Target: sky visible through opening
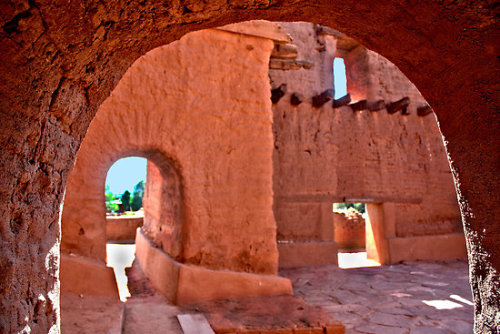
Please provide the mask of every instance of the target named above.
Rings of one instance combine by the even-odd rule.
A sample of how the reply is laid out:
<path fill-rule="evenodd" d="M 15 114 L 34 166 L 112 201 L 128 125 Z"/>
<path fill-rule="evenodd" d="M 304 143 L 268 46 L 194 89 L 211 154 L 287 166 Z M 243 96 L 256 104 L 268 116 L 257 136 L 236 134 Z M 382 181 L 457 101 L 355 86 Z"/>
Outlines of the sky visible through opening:
<path fill-rule="evenodd" d="M 333 71 L 334 83 L 335 93 L 334 98 L 339 99 L 347 94 L 347 88 L 346 71 L 344 61 L 344 59 L 340 58 L 334 58 L 333 67 Z"/>
<path fill-rule="evenodd" d="M 109 187 L 109 191 L 116 195 L 122 195 L 127 190 L 131 193 L 133 193 L 135 184 L 142 180 L 146 181 L 146 173 L 147 159 L 138 157 L 128 157 L 116 161 L 109 170 L 106 179 L 106 187 Z"/>

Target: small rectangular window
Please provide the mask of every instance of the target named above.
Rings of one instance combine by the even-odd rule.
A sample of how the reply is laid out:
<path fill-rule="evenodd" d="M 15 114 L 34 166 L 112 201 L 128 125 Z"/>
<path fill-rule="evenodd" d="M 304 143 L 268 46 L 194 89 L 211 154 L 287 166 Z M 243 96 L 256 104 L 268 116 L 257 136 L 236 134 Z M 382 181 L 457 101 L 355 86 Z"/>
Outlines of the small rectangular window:
<path fill-rule="evenodd" d="M 347 94 L 347 87 L 346 70 L 345 66 L 344 59 L 336 57 L 333 63 L 333 71 L 334 83 L 335 93 L 334 98 L 339 99 Z"/>

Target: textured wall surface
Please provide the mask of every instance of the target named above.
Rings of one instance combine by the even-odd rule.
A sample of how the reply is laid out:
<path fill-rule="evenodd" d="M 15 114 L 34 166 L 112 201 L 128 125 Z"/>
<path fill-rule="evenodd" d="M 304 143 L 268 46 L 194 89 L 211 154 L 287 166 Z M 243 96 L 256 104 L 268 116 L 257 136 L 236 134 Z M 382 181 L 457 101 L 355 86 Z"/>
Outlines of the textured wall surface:
<path fill-rule="evenodd" d="M 131 64 L 149 50 L 179 38 L 189 31 L 257 18 L 279 21 L 311 21 L 335 28 L 351 36 L 396 64 L 419 89 L 436 112 L 454 176 L 468 246 L 472 288 L 476 307 L 476 328 L 494 331 L 499 321 L 500 224 L 498 220 L 500 195 L 498 162 L 500 149 L 497 137 L 500 126 L 497 90 L 499 66 L 497 5 L 488 1 L 425 2 L 356 0 L 334 2 L 329 0 L 311 1 L 213 1 L 205 3 L 187 0 L 172 3 L 123 1 L 51 2 L 21 1 L 0 3 L 0 72 L 2 79 L 0 83 L 0 229 L 1 240 L 0 263 L 2 269 L 0 279 L 0 324 L 5 332 L 15 332 L 30 328 L 33 333 L 58 332 L 58 282 L 59 210 L 69 172 L 74 164 L 78 148 L 96 111 Z"/>
<path fill-rule="evenodd" d="M 365 236 L 365 220 L 362 215 L 354 211 L 348 211 L 344 212 L 333 212 L 333 221 L 335 228 L 334 232 L 335 234 L 335 240 L 340 249 L 358 249 L 366 247 Z"/>
<path fill-rule="evenodd" d="M 275 241 L 275 224 L 272 212 L 272 132 L 271 128 L 270 89 L 267 77 L 267 64 L 273 45 L 272 40 L 215 30 L 205 30 L 188 34 L 178 41 L 150 52 L 132 65 L 109 98 L 103 103 L 92 123 L 79 151 L 74 169 L 69 178 L 62 218 L 62 250 L 102 259 L 105 245 L 104 184 L 109 166 L 119 157 L 136 154 L 149 158 L 161 172 L 148 175 L 148 184 L 160 177 L 160 181 L 146 197 L 160 196 L 159 200 L 146 204 L 144 230 L 153 242 L 180 261 L 216 269 L 220 268 L 239 271 L 277 274 L 277 251 Z"/>
<path fill-rule="evenodd" d="M 161 169 L 153 163 L 148 161 L 147 168 L 147 176 L 144 200 L 144 225 L 142 230 L 154 245 L 162 249 L 168 254 L 179 261 L 182 261 L 182 257 L 183 227 L 184 227 L 183 216 L 184 207 L 183 202 L 180 176 L 173 167 Z"/>
<path fill-rule="evenodd" d="M 341 202 L 342 198 L 379 199 L 396 202 L 412 198 L 422 200 L 419 204 L 398 203 L 396 213 L 396 236 L 401 237 L 453 233 L 462 231 L 460 216 L 455 190 L 441 135 L 434 115 L 417 116 L 416 107 L 425 106 L 426 102 L 415 87 L 396 67 L 383 57 L 359 45 L 349 52 L 337 50 L 336 36 L 318 35 L 312 23 L 295 24 L 281 23 L 290 34 L 298 50 L 297 60 L 306 60 L 315 64 L 311 69 L 287 70 L 270 70 L 270 76 L 275 86 L 287 83 L 287 94 L 273 105 L 275 142 L 274 159 L 274 174 L 275 214 L 278 226 L 278 238 L 282 240 L 321 239 L 314 226 L 319 214 L 319 203 L 292 202 L 290 198 L 294 196 L 329 196 Z M 329 101 L 320 108 L 313 107 L 311 97 L 333 87 L 332 65 L 333 57 L 344 56 L 347 68 L 349 93 L 355 98 L 373 101 L 383 100 L 389 103 L 405 97 L 410 97 L 409 115 L 390 114 L 384 109 L 377 111 L 354 111 L 348 106 L 333 108 Z M 305 101 L 296 107 L 290 103 L 290 97 L 293 93 L 302 94 Z"/>

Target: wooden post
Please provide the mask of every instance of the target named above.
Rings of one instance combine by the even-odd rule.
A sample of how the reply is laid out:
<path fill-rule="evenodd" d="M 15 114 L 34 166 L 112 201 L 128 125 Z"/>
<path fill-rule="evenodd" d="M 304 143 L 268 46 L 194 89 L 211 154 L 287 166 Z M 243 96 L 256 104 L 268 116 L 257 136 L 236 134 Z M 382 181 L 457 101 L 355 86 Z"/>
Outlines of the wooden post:
<path fill-rule="evenodd" d="M 359 102 L 353 103 L 349 105 L 352 109 L 354 111 L 359 111 L 367 109 L 367 100 L 360 100 Z"/>
<path fill-rule="evenodd" d="M 372 101 L 367 103 L 368 110 L 373 111 L 377 111 L 381 110 L 385 108 L 385 104 L 384 100 L 380 100 L 376 101 Z"/>
<path fill-rule="evenodd" d="M 422 117 L 427 115 L 433 112 L 433 111 L 430 105 L 426 104 L 426 105 L 418 107 L 417 110 L 417 115 Z"/>
<path fill-rule="evenodd" d="M 296 106 L 302 103 L 304 99 L 303 95 L 299 93 L 293 93 L 290 100 L 291 104 Z"/>
<path fill-rule="evenodd" d="M 312 99 L 312 103 L 314 107 L 318 108 L 325 104 L 327 102 L 333 99 L 334 95 L 334 90 L 332 89 L 327 89 L 320 94 L 313 97 Z"/>
<path fill-rule="evenodd" d="M 349 104 L 351 101 L 351 97 L 349 93 L 344 96 L 338 99 L 333 100 L 332 106 L 334 107 L 332 108 L 336 108 Z"/>
<path fill-rule="evenodd" d="M 271 100 L 273 104 L 276 104 L 285 94 L 287 90 L 287 85 L 285 82 L 278 87 L 274 89 L 272 89 L 271 94 Z"/>
<path fill-rule="evenodd" d="M 389 114 L 393 114 L 399 111 L 402 111 L 403 114 L 407 114 L 407 112 L 406 110 L 410 103 L 410 99 L 407 97 L 405 97 L 403 98 L 387 105 L 387 111 Z"/>

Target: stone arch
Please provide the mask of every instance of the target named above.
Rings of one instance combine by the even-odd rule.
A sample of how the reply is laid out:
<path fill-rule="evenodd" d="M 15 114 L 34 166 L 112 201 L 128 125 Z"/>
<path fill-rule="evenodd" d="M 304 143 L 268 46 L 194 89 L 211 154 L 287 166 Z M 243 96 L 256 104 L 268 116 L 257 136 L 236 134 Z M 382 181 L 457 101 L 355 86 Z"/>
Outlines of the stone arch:
<path fill-rule="evenodd" d="M 63 8 L 50 4 L 26 3 L 2 5 L 1 53 L 3 60 L 0 68 L 4 81 L 0 88 L 3 119 L 1 124 L 2 202 L 2 284 L 2 322 L 7 331 L 17 331 L 28 326 L 34 331 L 48 332 L 51 327 L 57 332 L 58 213 L 68 175 L 85 132 L 98 107 L 133 61 L 148 50 L 176 39 L 188 31 L 252 19 L 311 21 L 335 28 L 354 37 L 371 49 L 385 56 L 399 67 L 419 89 L 436 112 L 452 166 L 467 239 L 473 292 L 476 305 L 476 330 L 494 328 L 499 307 L 498 286 L 500 225 L 497 220 L 499 191 L 498 163 L 500 150 L 495 140 L 499 128 L 498 100 L 491 89 L 498 82 L 498 21 L 494 5 L 487 1 L 470 3 L 406 2 L 393 1 L 375 4 L 371 1 L 312 1 L 246 1 L 205 3 L 187 1 L 166 5 L 159 3 L 122 3 L 108 7 L 96 1 L 86 3 L 86 7 L 74 1 Z M 30 296 L 41 296 L 38 301 L 30 300 Z M 472 62 L 476 66 L 463 66 Z"/>

